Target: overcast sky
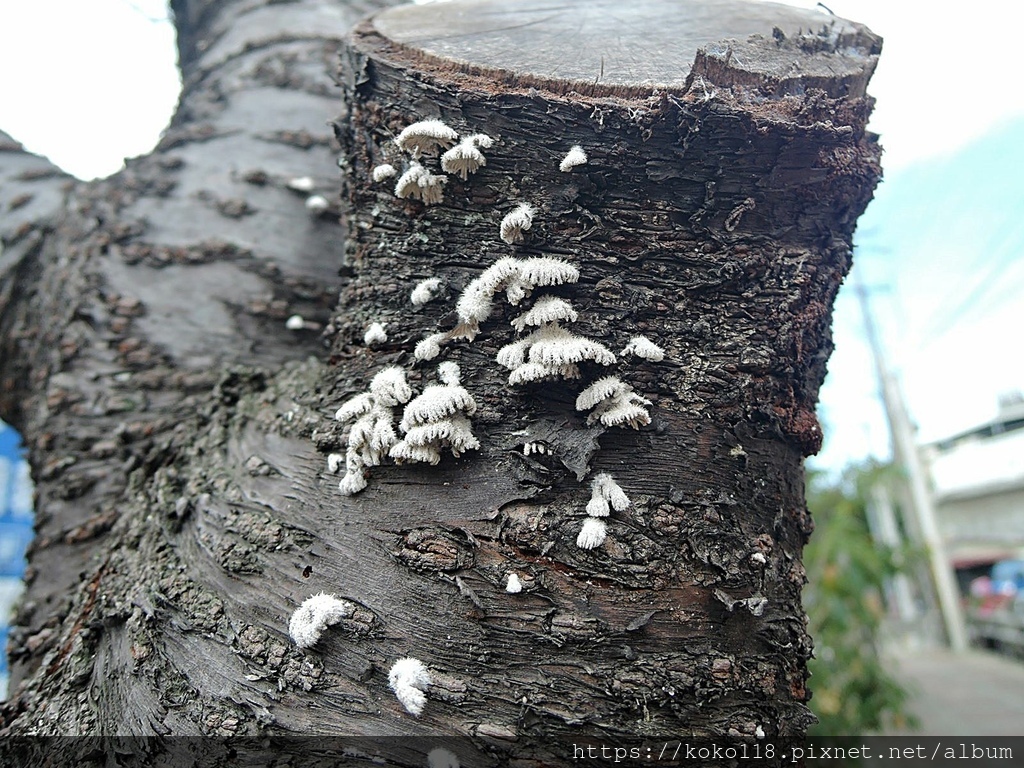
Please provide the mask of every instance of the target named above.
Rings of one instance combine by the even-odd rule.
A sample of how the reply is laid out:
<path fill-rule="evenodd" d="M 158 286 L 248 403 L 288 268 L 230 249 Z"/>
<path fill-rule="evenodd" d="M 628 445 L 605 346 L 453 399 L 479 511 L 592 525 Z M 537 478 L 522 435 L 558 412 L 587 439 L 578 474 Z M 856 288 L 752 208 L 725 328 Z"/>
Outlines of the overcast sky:
<path fill-rule="evenodd" d="M 882 135 L 887 178 L 857 237 L 864 251 L 859 261 L 874 295 L 884 338 L 906 385 L 910 409 L 927 441 L 967 428 L 993 415 L 999 392 L 1024 386 L 1024 363 L 1014 364 L 1020 353 L 1006 354 L 1006 338 L 1024 326 L 1024 280 L 1019 249 L 1024 233 L 1005 224 L 1023 217 L 1020 175 L 1009 164 L 985 166 L 1009 187 L 986 199 L 987 220 L 951 220 L 962 208 L 943 207 L 943 168 L 964 174 L 958 161 L 1002 131 L 1024 144 L 1024 71 L 1018 47 L 1024 4 L 1001 0 L 973 8 L 911 0 L 828 0 L 828 7 L 837 15 L 864 23 L 885 38 L 883 55 L 869 91 L 879 100 L 870 126 Z M 149 152 L 172 113 L 178 94 L 173 31 L 162 0 L 0 0 L 0 128 L 81 178 L 109 175 L 119 168 L 123 157 Z M 887 441 L 859 319 L 846 286 L 838 306 L 835 353 L 821 401 L 829 436 L 823 461 L 831 467 L 870 453 L 885 457 Z M 914 178 L 932 193 L 916 209 L 906 203 Z M 996 296 L 989 295 L 985 275 L 999 284 Z M 791 4 L 815 7 L 816 3 L 805 0 Z M 929 261 L 922 238 L 935 256 Z M 913 217 L 915 228 L 902 224 Z"/>

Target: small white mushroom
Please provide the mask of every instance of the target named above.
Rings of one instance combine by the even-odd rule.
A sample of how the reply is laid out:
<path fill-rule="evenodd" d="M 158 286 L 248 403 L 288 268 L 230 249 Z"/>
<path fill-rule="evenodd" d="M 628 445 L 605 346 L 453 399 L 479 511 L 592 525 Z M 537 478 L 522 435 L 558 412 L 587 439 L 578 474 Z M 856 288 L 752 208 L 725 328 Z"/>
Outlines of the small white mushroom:
<path fill-rule="evenodd" d="M 315 187 L 315 183 L 312 177 L 307 176 L 290 179 L 287 183 L 288 188 L 300 192 L 311 192 Z"/>
<path fill-rule="evenodd" d="M 622 351 L 623 356 L 632 355 L 653 362 L 659 362 L 663 360 L 665 356 L 665 350 L 657 345 L 648 338 L 644 336 L 634 336 Z"/>
<path fill-rule="evenodd" d="M 301 330 L 305 328 L 305 321 L 301 315 L 296 314 L 291 316 L 286 320 L 285 327 L 289 330 Z"/>
<path fill-rule="evenodd" d="M 605 523 L 602 519 L 595 517 L 587 517 L 584 521 L 576 541 L 578 547 L 587 550 L 596 548 L 603 544 L 607 536 L 607 527 Z"/>
<path fill-rule="evenodd" d="M 573 168 L 587 163 L 588 159 L 586 154 L 580 145 L 574 145 L 562 160 L 559 165 L 560 172 L 570 172 Z"/>
<path fill-rule="evenodd" d="M 530 229 L 536 211 L 534 207 L 526 203 L 521 203 L 503 218 L 500 227 L 500 235 L 502 240 L 509 244 L 521 243 L 524 239 L 524 232 Z"/>
<path fill-rule="evenodd" d="M 364 335 L 364 343 L 368 346 L 376 346 L 385 343 L 388 339 L 384 324 L 377 322 L 373 322 L 367 329 Z"/>
<path fill-rule="evenodd" d="M 492 139 L 484 134 L 474 134 L 463 139 L 455 146 L 444 153 L 441 158 L 441 169 L 447 172 L 459 174 L 464 181 L 468 178 L 468 173 L 474 173 L 482 166 L 486 165 L 486 159 L 479 147 L 488 148 L 493 144 Z"/>
<path fill-rule="evenodd" d="M 431 153 L 442 147 L 447 148 L 458 139 L 458 133 L 449 127 L 442 120 L 432 119 L 417 122 L 408 126 L 396 137 L 395 142 L 400 148 L 411 153 L 414 158 L 423 153 Z"/>
<path fill-rule="evenodd" d="M 505 591 L 510 594 L 516 594 L 521 592 L 523 588 L 523 585 L 518 574 L 513 572 L 508 575 Z"/>
<path fill-rule="evenodd" d="M 457 756 L 448 750 L 441 748 L 436 748 L 427 753 L 428 768 L 460 768 L 460 763 Z"/>
<path fill-rule="evenodd" d="M 444 333 L 435 333 L 424 338 L 414 347 L 414 357 L 418 360 L 428 361 L 437 357 L 441 352 L 441 344 L 448 339 L 448 334 Z"/>
<path fill-rule="evenodd" d="M 589 516 L 594 517 L 608 517 L 610 514 L 610 506 L 608 500 L 600 495 L 593 495 L 586 506 L 586 511 Z"/>
<path fill-rule="evenodd" d="M 389 685 L 404 708 L 411 714 L 418 717 L 422 712 L 426 703 L 426 691 L 432 683 L 431 675 L 423 663 L 417 659 L 410 657 L 405 657 L 395 662 L 389 672 Z"/>
<path fill-rule="evenodd" d="M 437 295 L 441 284 L 440 278 L 432 277 L 420 281 L 414 288 L 410 295 L 410 301 L 415 306 L 422 306 L 434 299 Z"/>
<path fill-rule="evenodd" d="M 330 453 L 327 458 L 327 469 L 332 474 L 337 474 L 344 464 L 345 460 L 343 455 L 336 453 Z"/>
<path fill-rule="evenodd" d="M 624 511 L 630 506 L 631 501 L 619 485 L 615 481 L 610 474 L 604 473 L 600 473 L 593 478 L 592 483 L 592 492 L 595 496 L 599 495 L 609 502 L 612 508 L 617 511 Z"/>
<path fill-rule="evenodd" d="M 394 166 L 388 163 L 383 163 L 373 168 L 371 174 L 374 182 L 382 182 L 397 175 L 397 171 Z"/>
<path fill-rule="evenodd" d="M 306 599 L 292 615 L 289 624 L 289 634 L 299 648 L 310 648 L 318 641 L 327 627 L 353 615 L 355 607 L 352 603 L 339 599 L 333 595 L 321 593 Z"/>
<path fill-rule="evenodd" d="M 323 195 L 312 195 L 306 199 L 305 206 L 308 211 L 314 214 L 320 214 L 328 210 L 330 206 L 329 202 Z"/>

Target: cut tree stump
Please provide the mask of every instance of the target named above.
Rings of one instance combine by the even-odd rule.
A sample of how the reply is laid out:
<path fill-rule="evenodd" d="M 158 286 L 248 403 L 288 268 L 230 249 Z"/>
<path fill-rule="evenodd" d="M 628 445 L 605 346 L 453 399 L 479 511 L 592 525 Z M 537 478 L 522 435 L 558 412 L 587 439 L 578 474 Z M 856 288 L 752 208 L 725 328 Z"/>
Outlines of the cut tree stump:
<path fill-rule="evenodd" d="M 388 363 L 411 367 L 414 388 L 436 382 L 436 364 L 452 359 L 480 407 L 473 424 L 482 448 L 453 463 L 373 468 L 368 491 L 344 503 L 362 518 L 388 517 L 413 486 L 432 524 L 471 532 L 476 563 L 459 580 L 477 614 L 462 639 L 489 645 L 496 666 L 463 663 L 481 703 L 459 717 L 515 736 L 523 749 L 588 729 L 612 739 L 671 734 L 779 742 L 802 737 L 809 722 L 806 660 L 812 651 L 801 603 L 801 550 L 812 528 L 804 503 L 802 460 L 819 449 L 822 437 L 814 408 L 830 350 L 830 309 L 850 262 L 852 233 L 880 175 L 877 138 L 864 129 L 873 102 L 866 93 L 881 41 L 863 26 L 818 12 L 753 2 L 454 2 L 388 9 L 356 27 L 341 67 L 348 118 L 336 122 L 349 213 L 348 276 L 333 323 L 338 403 Z M 571 301 L 579 319 L 562 325 L 616 353 L 614 366 L 585 360 L 573 374 L 515 387 L 495 357 L 522 336 L 509 323 L 547 294 Z M 536 290 L 514 306 L 499 289 L 475 339 L 449 338 L 461 324 L 458 299 L 496 260 L 554 256 L 579 268 L 579 280 Z M 650 425 L 609 427 L 573 407 L 582 388 L 613 373 L 649 403 Z M 463 138 L 482 133 L 494 141 L 474 140 L 486 163 L 466 175 L 441 169 L 440 154 L 395 141 L 409 125 L 439 119 Z M 592 476 L 611 472 L 634 503 L 607 519 L 607 540 L 593 551 L 576 547 Z M 515 570 L 534 578 L 539 590 L 513 602 L 497 600 L 504 573 Z M 639 334 L 666 350 L 657 363 L 620 353 Z M 440 280 L 440 298 L 420 306 L 410 303 L 410 290 L 428 277 Z M 356 348 L 371 322 L 385 323 L 389 341 L 371 353 Z M 502 221 L 522 203 L 533 209 L 531 226 L 503 230 Z M 414 344 L 437 333 L 441 352 L 411 356 Z M 572 147 L 582 148 L 587 162 L 559 169 Z"/>

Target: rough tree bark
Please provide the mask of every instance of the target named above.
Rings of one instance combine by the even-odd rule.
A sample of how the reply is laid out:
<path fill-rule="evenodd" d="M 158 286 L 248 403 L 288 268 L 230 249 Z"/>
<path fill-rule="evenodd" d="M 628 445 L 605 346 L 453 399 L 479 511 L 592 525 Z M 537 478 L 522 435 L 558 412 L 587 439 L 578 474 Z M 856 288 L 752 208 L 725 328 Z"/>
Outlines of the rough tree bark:
<path fill-rule="evenodd" d="M 622 743 L 652 736 L 783 742 L 801 737 L 808 723 L 801 550 L 812 527 L 803 502 L 802 459 L 821 443 L 814 407 L 829 351 L 830 305 L 849 265 L 851 234 L 878 178 L 878 146 L 865 127 L 871 103 L 865 91 L 881 43 L 864 27 L 811 12 L 735 1 L 535 4 L 464 3 L 395 9 L 357 26 L 341 57 L 342 93 L 327 81 L 341 34 L 369 4 L 175 2 L 186 88 L 177 117 L 158 149 L 106 182 L 75 185 L 7 140 L 0 170 L 12 186 L 0 273 L 3 414 L 26 434 L 38 490 L 39 533 L 11 650 L 16 690 L 2 711 L 3 734 L 449 734 L 499 754 L 556 761 L 567 737 Z M 508 322 L 523 311 L 500 298 L 475 341 L 452 341 L 429 363 L 411 354 L 421 337 L 456 326 L 455 299 L 487 266 L 503 257 L 558 256 L 579 268 L 580 280 L 537 292 L 570 299 L 580 314 L 572 329 L 619 352 L 634 335 L 645 334 L 667 350 L 664 362 L 620 358 L 614 368 L 584 362 L 581 379 L 511 387 L 494 356 L 517 336 Z M 343 497 L 324 455 L 345 450 L 346 435 L 331 414 L 387 365 L 403 367 L 415 392 L 436 381 L 439 361 L 455 360 L 479 408 L 472 418 L 480 449 L 439 465 L 374 466 L 362 493 Z M 495 139 L 485 165 L 465 181 L 451 173 L 437 206 L 394 196 L 395 179 L 373 182 L 374 167 L 411 162 L 392 141 L 409 123 L 432 118 Z M 589 425 L 573 404 L 583 386 L 613 371 L 650 402 L 651 424 L 638 430 Z M 287 617 L 304 598 L 323 589 L 360 607 L 307 652 L 287 640 Z M 612 473 L 633 503 L 609 517 L 607 541 L 591 551 L 576 546 L 591 476 Z M 406 654 L 424 660 L 434 677 L 424 713 L 413 719 L 388 689 L 388 667 Z M 343 170 L 344 248 L 335 210 L 311 215 L 289 181 L 311 175 L 317 189 L 337 201 L 332 144 L 322 118 L 344 103 L 334 126 Z M 503 242 L 498 224 L 519 201 L 537 211 L 521 244 Z M 413 307 L 409 291 L 430 276 L 441 279 L 439 298 Z M 585 148 L 589 162 L 562 173 L 558 164 L 573 144 Z M 372 321 L 386 324 L 387 341 L 368 347 L 363 334 Z M 323 326 L 319 333 L 284 328 L 292 313 Z M 512 571 L 526 584 L 519 595 L 504 591 Z M 526 443 L 544 443 L 546 453 L 523 455 Z M 437 157 L 419 158 L 437 174 Z"/>

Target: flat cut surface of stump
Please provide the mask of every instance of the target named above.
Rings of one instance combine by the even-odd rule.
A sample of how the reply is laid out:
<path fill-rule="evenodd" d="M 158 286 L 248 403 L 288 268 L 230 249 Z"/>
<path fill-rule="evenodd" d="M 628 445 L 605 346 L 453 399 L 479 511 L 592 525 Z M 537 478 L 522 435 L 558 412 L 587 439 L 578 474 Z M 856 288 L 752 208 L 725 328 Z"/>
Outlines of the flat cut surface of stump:
<path fill-rule="evenodd" d="M 536 0 L 500 4 L 490 0 L 458 0 L 418 6 L 402 6 L 384 11 L 368 22 L 378 34 L 413 55 L 436 60 L 417 62 L 425 70 L 433 66 L 476 74 L 505 72 L 522 85 L 593 94 L 632 95 L 652 89 L 688 90 L 699 50 L 725 59 L 731 67 L 780 83 L 799 78 L 827 78 L 845 83 L 854 74 L 855 85 L 829 95 L 863 95 L 865 84 L 863 52 L 877 53 L 881 40 L 863 26 L 822 12 L 769 3 L 734 0 L 652 0 L 624 3 L 619 0 L 571 0 L 554 4 Z M 827 56 L 807 55 L 825 51 Z"/>

